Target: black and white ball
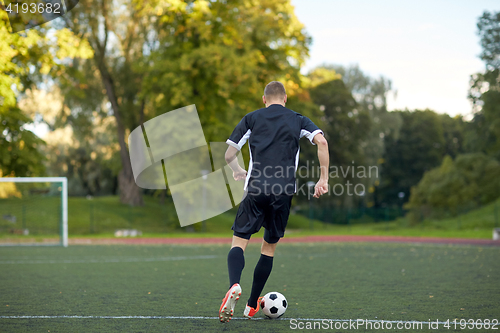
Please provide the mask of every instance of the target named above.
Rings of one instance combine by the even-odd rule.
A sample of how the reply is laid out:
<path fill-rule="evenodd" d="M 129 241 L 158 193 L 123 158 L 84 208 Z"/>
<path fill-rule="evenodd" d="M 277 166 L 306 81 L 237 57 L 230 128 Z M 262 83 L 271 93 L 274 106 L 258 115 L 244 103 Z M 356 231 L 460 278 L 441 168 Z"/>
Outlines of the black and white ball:
<path fill-rule="evenodd" d="M 262 299 L 260 304 L 263 311 L 266 316 L 272 319 L 280 318 L 285 312 L 287 308 L 288 304 L 286 299 L 281 293 L 277 292 L 268 292 Z"/>

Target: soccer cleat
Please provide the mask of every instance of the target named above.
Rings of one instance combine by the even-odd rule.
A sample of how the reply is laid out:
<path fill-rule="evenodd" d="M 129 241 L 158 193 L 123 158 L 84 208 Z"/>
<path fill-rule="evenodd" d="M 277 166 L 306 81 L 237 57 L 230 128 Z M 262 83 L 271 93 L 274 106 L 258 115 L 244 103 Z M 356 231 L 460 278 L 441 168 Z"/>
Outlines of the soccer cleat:
<path fill-rule="evenodd" d="M 253 318 L 255 314 L 259 311 L 260 307 L 260 302 L 261 304 L 262 297 L 259 297 L 257 303 L 257 308 L 255 309 L 251 307 L 247 304 L 245 309 L 244 312 L 244 316 L 249 319 Z"/>
<path fill-rule="evenodd" d="M 235 283 L 229 290 L 226 294 L 222 302 L 219 312 L 219 318 L 221 322 L 228 322 L 234 314 L 234 310 L 235 306 L 241 295 L 241 288 L 239 284 Z"/>

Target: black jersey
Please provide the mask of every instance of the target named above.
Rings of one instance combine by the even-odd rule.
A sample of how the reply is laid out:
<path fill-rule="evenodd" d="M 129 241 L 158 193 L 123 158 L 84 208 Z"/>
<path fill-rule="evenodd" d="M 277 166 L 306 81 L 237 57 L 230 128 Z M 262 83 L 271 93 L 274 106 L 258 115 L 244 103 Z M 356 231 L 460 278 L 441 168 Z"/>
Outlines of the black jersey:
<path fill-rule="evenodd" d="M 247 140 L 249 141 L 250 159 L 247 177 L 245 181 L 245 188 L 249 193 L 260 193 L 277 195 L 282 194 L 290 195 L 296 192 L 295 174 L 297 169 L 299 157 L 299 139 L 305 136 L 313 143 L 314 136 L 319 133 L 323 133 L 310 119 L 279 104 L 273 104 L 268 107 L 251 112 L 244 117 L 236 127 L 226 143 L 240 150 Z"/>

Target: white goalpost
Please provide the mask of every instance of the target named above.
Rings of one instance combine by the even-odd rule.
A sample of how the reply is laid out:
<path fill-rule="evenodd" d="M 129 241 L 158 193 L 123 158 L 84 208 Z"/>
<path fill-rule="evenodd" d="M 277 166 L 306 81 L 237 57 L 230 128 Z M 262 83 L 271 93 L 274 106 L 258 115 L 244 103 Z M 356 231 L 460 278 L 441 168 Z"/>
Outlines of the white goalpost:
<path fill-rule="evenodd" d="M 60 245 L 64 247 L 68 247 L 68 185 L 66 177 L 1 177 L 0 182 L 0 233 L 5 233 L 8 240 L 11 233 L 16 241 L 4 243 L 0 242 L 0 245 Z M 49 242 L 24 242 L 22 238 L 29 235 L 32 239 L 36 239 L 37 234 L 41 237 L 48 237 Z M 50 242 L 54 233 L 58 233 L 60 240 L 54 244 Z M 60 196 L 60 201 L 56 199 Z"/>

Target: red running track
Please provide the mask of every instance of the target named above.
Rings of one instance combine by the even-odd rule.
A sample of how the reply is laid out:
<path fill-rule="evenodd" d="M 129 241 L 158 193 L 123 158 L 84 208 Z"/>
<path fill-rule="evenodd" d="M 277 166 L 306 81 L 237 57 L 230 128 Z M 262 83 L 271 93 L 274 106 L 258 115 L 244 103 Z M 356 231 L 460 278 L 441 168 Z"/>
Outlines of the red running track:
<path fill-rule="evenodd" d="M 500 241 L 484 239 L 456 238 L 413 237 L 397 236 L 361 236 L 339 235 L 320 235 L 316 236 L 285 237 L 280 240 L 280 243 L 313 243 L 320 242 L 324 243 L 335 242 L 374 242 L 397 243 L 422 243 L 445 244 L 479 245 L 486 246 L 500 246 Z M 231 244 L 231 237 L 219 238 L 193 238 L 108 238 L 104 239 L 96 238 L 70 238 L 68 243 L 73 245 L 82 244 L 133 244 L 137 245 L 160 244 Z M 261 238 L 254 238 L 249 241 L 252 243 L 261 243 Z"/>

